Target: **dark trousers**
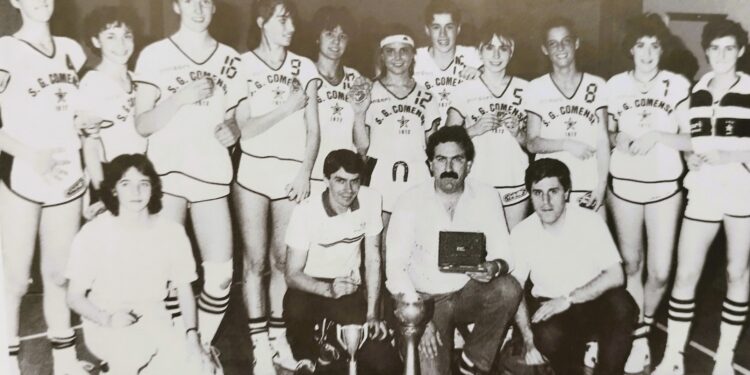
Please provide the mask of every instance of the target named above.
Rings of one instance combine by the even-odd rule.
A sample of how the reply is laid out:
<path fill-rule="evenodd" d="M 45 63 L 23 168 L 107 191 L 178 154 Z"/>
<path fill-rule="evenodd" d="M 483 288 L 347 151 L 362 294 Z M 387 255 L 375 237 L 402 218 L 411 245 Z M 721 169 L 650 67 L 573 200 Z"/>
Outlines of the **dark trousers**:
<path fill-rule="evenodd" d="M 453 349 L 454 330 L 458 324 L 474 324 L 473 330 L 465 339 L 464 353 L 481 371 L 489 371 L 494 361 L 508 324 L 514 318 L 522 293 L 522 289 L 514 277 L 507 275 L 496 278 L 487 284 L 471 280 L 461 289 L 453 293 L 428 296 L 434 300 L 434 312 L 431 320 L 438 331 L 443 345 L 438 347 L 438 354 L 436 358 L 428 358 L 420 353 L 420 366 L 422 374 L 430 374 L 451 375 L 451 353 Z"/>
<path fill-rule="evenodd" d="M 320 353 L 320 346 L 315 337 L 315 325 L 320 326 L 324 318 L 341 325 L 354 324 L 364 324 L 366 320 L 366 298 L 363 288 L 352 294 L 336 299 L 325 297 L 289 288 L 284 296 L 284 318 L 287 328 L 287 338 L 294 354 L 297 359 L 309 359 L 316 361 Z M 397 349 L 390 344 L 390 338 L 383 341 L 368 339 L 357 353 L 358 371 L 363 374 L 384 375 L 399 374 L 402 370 L 402 364 Z M 349 371 L 347 366 L 348 356 L 346 352 L 337 342 L 334 325 L 328 333 L 328 338 L 326 342 L 336 347 L 342 355 L 341 360 L 315 373 L 338 374 L 345 374 Z"/>
<path fill-rule="evenodd" d="M 621 287 L 607 291 L 598 298 L 588 302 L 574 305 L 564 312 L 541 322 L 532 325 L 536 345 L 540 352 L 548 358 L 557 375 L 580 375 L 586 342 L 593 340 L 598 341 L 598 359 L 594 375 L 623 375 L 624 367 L 632 345 L 632 333 L 637 321 L 638 308 L 633 299 L 625 289 Z M 529 298 L 529 309 L 531 317 L 545 299 Z"/>

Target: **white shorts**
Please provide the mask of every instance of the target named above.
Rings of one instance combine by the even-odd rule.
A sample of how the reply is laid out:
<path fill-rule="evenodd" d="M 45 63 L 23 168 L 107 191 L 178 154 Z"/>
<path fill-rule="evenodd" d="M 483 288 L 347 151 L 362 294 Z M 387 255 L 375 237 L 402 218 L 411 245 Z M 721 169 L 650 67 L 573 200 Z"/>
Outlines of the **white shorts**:
<path fill-rule="evenodd" d="M 370 187 L 381 194 L 383 198 L 383 211 L 390 213 L 393 211 L 396 202 L 400 195 L 412 187 L 419 184 L 429 178 L 430 174 L 425 161 L 412 162 L 398 161 L 386 161 L 378 159 L 375 165 L 370 181 Z"/>
<path fill-rule="evenodd" d="M 511 187 L 495 187 L 495 189 L 498 193 L 501 199 L 503 207 L 507 207 L 512 206 L 527 200 L 529 198 L 529 194 L 524 183 L 523 185 Z"/>
<path fill-rule="evenodd" d="M 618 198 L 627 202 L 642 205 L 659 202 L 668 199 L 682 191 L 680 185 L 677 181 L 651 182 L 645 182 L 626 180 L 613 177 L 610 181 L 610 193 Z"/>
<path fill-rule="evenodd" d="M 32 167 L 25 160 L 14 157 L 6 153 L 0 154 L 0 171 L 3 183 L 17 196 L 25 200 L 47 207 L 61 205 L 75 200 L 84 194 L 88 186 L 88 180 L 82 171 L 80 153 L 78 149 L 57 153 L 54 157 L 59 160 L 64 160 L 68 163 L 63 166 L 66 173 L 60 180 L 50 180 L 35 172 Z"/>
<path fill-rule="evenodd" d="M 239 163 L 237 175 L 237 183 L 240 187 L 273 200 L 287 199 L 287 195 L 286 187 L 293 182 L 299 171 L 302 163 L 298 161 L 271 157 L 259 157 L 253 156 L 243 153 Z"/>
<path fill-rule="evenodd" d="M 750 218 L 750 168 L 743 164 L 736 163 L 713 166 L 703 165 L 700 170 L 689 172 L 685 178 L 685 186 L 688 190 L 688 201 L 684 216 L 689 219 L 707 222 L 721 222 L 724 216 L 740 218 Z"/>
<path fill-rule="evenodd" d="M 191 203 L 196 203 L 219 199 L 228 196 L 230 189 L 229 185 L 220 184 L 201 181 L 189 176 L 179 173 L 173 172 L 161 176 L 162 189 L 164 194 L 179 197 L 184 199 Z"/>

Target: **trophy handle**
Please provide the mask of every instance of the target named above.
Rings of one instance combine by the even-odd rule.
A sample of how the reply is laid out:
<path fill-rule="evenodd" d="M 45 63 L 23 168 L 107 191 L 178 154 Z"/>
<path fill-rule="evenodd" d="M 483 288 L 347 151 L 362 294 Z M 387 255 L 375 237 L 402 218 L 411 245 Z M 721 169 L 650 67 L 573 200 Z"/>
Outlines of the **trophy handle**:
<path fill-rule="evenodd" d="M 358 349 L 361 349 L 365 342 L 368 338 L 368 328 L 367 324 L 363 324 L 361 327 L 362 331 L 362 337 L 360 342 L 358 346 Z"/>
<path fill-rule="evenodd" d="M 343 331 L 342 329 L 342 325 L 338 324 L 336 324 L 336 338 L 341 347 L 345 349 L 345 351 L 347 347 L 344 340 L 343 339 L 343 334 L 342 336 Z"/>

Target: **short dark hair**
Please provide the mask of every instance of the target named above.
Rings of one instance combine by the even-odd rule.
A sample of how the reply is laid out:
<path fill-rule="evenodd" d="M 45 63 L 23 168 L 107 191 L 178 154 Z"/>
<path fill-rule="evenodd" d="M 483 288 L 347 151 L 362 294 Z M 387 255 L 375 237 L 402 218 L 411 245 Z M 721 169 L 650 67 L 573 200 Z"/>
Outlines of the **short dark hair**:
<path fill-rule="evenodd" d="M 116 27 L 127 27 L 135 37 L 136 32 L 141 29 L 139 25 L 139 19 L 131 7 L 102 6 L 91 11 L 84 20 L 85 42 L 96 51 L 90 39 L 96 37 L 103 31 Z"/>
<path fill-rule="evenodd" d="M 491 43 L 493 36 L 498 35 L 496 36 L 508 39 L 515 43 L 515 40 L 510 29 L 508 20 L 503 19 L 492 19 L 482 25 L 478 31 L 477 36 L 477 47 Z"/>
<path fill-rule="evenodd" d="M 316 39 L 324 31 L 332 31 L 338 26 L 342 27 L 343 32 L 347 34 L 350 38 L 354 36 L 357 31 L 356 23 L 352 15 L 346 7 L 340 6 L 324 6 L 317 10 L 313 16 L 312 20 L 313 28 L 313 34 Z"/>
<path fill-rule="evenodd" d="M 708 48 L 712 41 L 716 39 L 729 36 L 734 37 L 738 47 L 741 48 L 747 44 L 748 40 L 747 32 L 739 23 L 726 19 L 722 19 L 718 20 L 711 20 L 703 27 L 701 43 L 704 50 Z"/>
<path fill-rule="evenodd" d="M 119 213 L 119 202 L 114 192 L 117 183 L 130 168 L 134 168 L 148 178 L 151 184 L 151 196 L 147 206 L 149 214 L 155 214 L 162 210 L 162 204 L 161 200 L 163 193 L 160 178 L 149 159 L 144 154 L 123 154 L 115 158 L 110 162 L 104 165 L 104 177 L 100 187 L 100 197 L 106 208 L 116 217 Z"/>
<path fill-rule="evenodd" d="M 546 20 L 542 25 L 540 29 L 541 44 L 546 45 L 548 33 L 551 29 L 558 27 L 563 27 L 567 29 L 571 37 L 578 39 L 577 31 L 575 27 L 573 21 L 568 18 L 559 16 L 555 16 Z"/>
<path fill-rule="evenodd" d="M 466 130 L 463 126 L 444 126 L 434 133 L 428 138 L 426 151 L 429 162 L 433 160 L 435 155 L 435 149 L 439 144 L 453 142 L 459 145 L 464 151 L 468 161 L 473 161 L 475 154 L 475 149 L 472 141 Z"/>
<path fill-rule="evenodd" d="M 253 25 L 255 25 L 255 20 L 259 17 L 263 19 L 265 24 L 272 17 L 276 10 L 277 6 L 282 6 L 290 15 L 294 15 L 296 13 L 292 3 L 288 0 L 258 0 L 254 3 L 253 12 Z"/>
<path fill-rule="evenodd" d="M 432 22 L 435 14 L 450 14 L 453 21 L 457 24 L 461 24 L 462 20 L 462 15 L 461 10 L 453 1 L 449 0 L 432 0 L 427 6 L 424 11 L 424 21 L 425 25 L 430 25 Z"/>
<path fill-rule="evenodd" d="M 342 168 L 348 173 L 353 174 L 363 175 L 365 170 L 365 164 L 361 157 L 353 151 L 345 149 L 339 149 L 330 152 L 324 160 L 323 171 L 325 178 L 330 178 L 331 175 Z"/>
<path fill-rule="evenodd" d="M 628 56 L 629 52 L 641 38 L 648 37 L 655 37 L 660 43 L 665 55 L 671 47 L 673 37 L 671 32 L 659 15 L 655 13 L 647 13 L 629 19 L 626 25 L 625 35 L 623 39 L 622 47 Z"/>
<path fill-rule="evenodd" d="M 531 192 L 533 184 L 538 182 L 545 178 L 557 177 L 566 192 L 570 191 L 572 187 L 569 168 L 562 162 L 556 159 L 548 158 L 543 158 L 533 161 L 527 168 L 525 174 L 525 184 L 527 191 Z"/>

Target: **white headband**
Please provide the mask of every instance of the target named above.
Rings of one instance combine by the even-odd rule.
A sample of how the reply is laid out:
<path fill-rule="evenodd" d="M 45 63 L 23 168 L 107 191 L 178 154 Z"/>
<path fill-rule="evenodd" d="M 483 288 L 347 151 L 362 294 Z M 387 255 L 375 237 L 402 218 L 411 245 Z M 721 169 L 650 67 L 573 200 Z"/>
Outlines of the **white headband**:
<path fill-rule="evenodd" d="M 387 36 L 380 41 L 380 49 L 387 45 L 393 43 L 404 43 L 414 47 L 414 42 L 412 38 L 407 35 L 400 34 L 393 35 Z"/>

